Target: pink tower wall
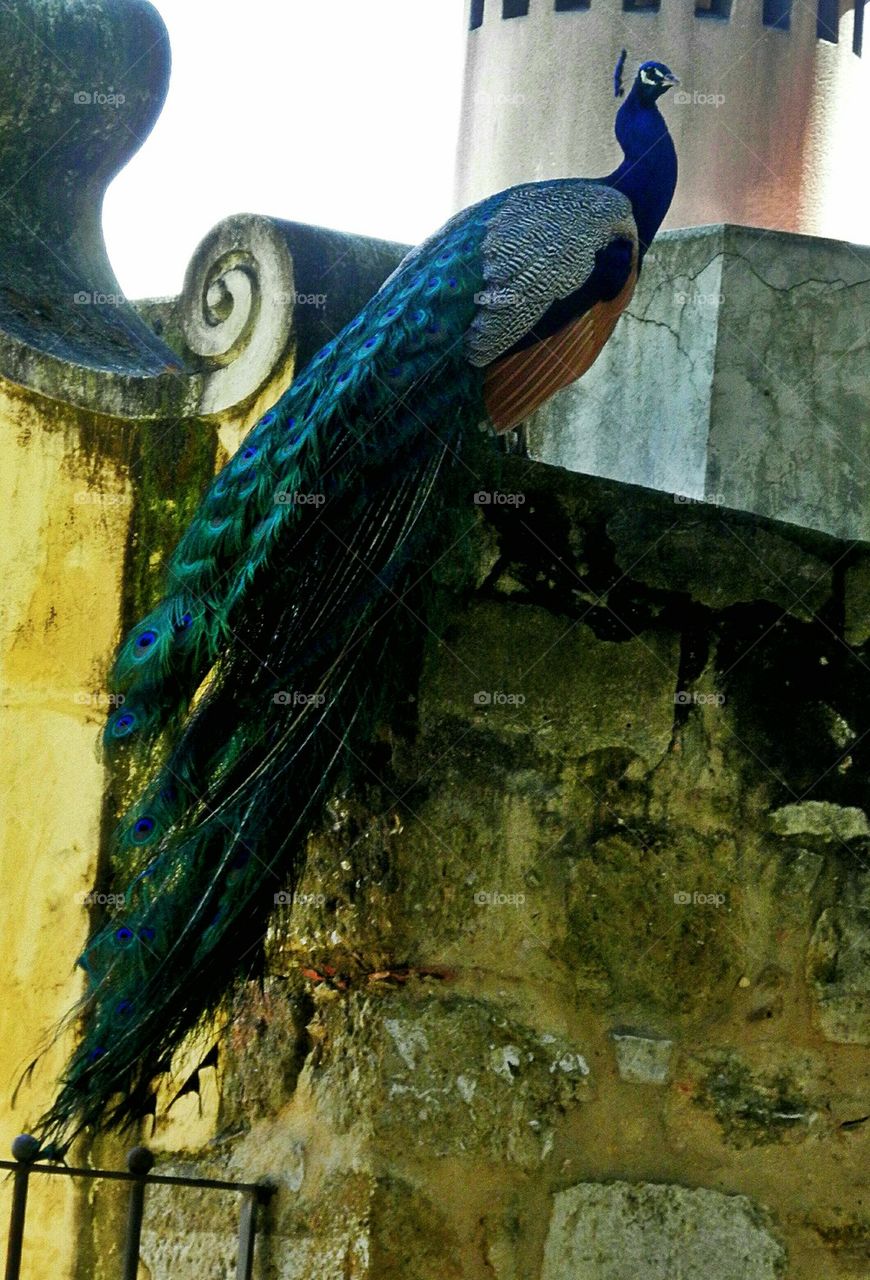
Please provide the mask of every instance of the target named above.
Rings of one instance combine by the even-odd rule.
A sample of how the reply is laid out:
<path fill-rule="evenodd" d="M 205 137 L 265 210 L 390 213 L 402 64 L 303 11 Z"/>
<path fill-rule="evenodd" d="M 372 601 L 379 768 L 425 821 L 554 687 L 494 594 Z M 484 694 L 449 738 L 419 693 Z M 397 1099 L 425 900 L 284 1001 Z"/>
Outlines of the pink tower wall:
<path fill-rule="evenodd" d="M 662 0 L 660 13 L 623 13 L 621 0 L 591 0 L 590 10 L 555 13 L 552 0 L 531 0 L 528 16 L 504 20 L 501 0 L 486 0 L 484 25 L 469 34 L 457 176 L 457 203 L 465 204 L 513 183 L 572 174 L 594 177 L 610 171 L 621 158 L 613 136 L 612 70 L 622 46 L 628 47 L 627 76 L 646 58 L 663 59 L 681 77 L 680 96 L 669 94 L 663 107 L 677 145 L 681 168 L 679 185 L 666 227 L 728 222 L 867 242 L 870 238 L 870 208 L 865 124 L 870 78 L 870 31 L 863 58 L 852 51 L 854 10 L 841 7 L 838 45 L 816 39 L 816 4 L 793 0 L 789 32 L 763 26 L 761 0 L 733 0 L 730 20 L 694 16 L 694 0 Z"/>

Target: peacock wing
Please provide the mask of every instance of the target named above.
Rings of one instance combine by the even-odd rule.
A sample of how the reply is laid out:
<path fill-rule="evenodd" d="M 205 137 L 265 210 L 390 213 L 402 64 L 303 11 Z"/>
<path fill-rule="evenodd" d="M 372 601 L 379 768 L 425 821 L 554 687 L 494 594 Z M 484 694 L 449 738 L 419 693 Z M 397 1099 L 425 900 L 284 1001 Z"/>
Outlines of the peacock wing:
<path fill-rule="evenodd" d="M 485 402 L 490 419 L 500 432 L 518 424 L 559 389 L 583 375 L 603 348 L 634 289 L 638 268 L 638 236 L 629 200 L 620 193 L 598 182 L 567 180 L 516 187 L 508 193 L 490 221 L 482 248 L 485 288 L 478 296 L 478 307 L 466 337 L 466 353 L 470 363 L 485 370 Z"/>

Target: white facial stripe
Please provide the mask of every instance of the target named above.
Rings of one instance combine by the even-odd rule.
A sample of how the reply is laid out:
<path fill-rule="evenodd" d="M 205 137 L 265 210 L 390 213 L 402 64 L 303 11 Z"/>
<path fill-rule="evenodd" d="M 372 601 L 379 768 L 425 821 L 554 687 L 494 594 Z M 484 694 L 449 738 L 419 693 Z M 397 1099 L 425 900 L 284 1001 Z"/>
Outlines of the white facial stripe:
<path fill-rule="evenodd" d="M 657 85 L 662 81 L 659 73 L 655 71 L 649 73 L 645 70 L 641 70 L 641 79 L 645 84 Z"/>

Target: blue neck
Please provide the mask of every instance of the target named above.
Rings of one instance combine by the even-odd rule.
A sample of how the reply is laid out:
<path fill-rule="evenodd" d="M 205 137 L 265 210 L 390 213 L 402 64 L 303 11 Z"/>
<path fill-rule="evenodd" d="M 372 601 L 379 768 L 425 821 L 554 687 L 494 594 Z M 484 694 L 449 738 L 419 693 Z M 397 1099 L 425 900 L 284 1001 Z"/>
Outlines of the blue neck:
<path fill-rule="evenodd" d="M 677 180 L 677 160 L 674 145 L 664 120 L 654 102 L 646 104 L 642 99 L 636 82 L 617 114 L 614 132 L 626 156 L 621 165 L 602 181 L 626 195 L 631 202 L 639 234 L 641 258 L 649 246 L 670 206 Z"/>

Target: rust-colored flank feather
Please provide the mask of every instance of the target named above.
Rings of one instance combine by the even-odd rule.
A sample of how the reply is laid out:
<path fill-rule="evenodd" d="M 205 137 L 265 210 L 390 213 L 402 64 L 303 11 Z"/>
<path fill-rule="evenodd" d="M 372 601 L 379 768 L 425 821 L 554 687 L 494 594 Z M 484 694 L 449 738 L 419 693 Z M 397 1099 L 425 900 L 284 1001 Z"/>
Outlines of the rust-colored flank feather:
<path fill-rule="evenodd" d="M 509 430 L 529 416 L 557 391 L 578 379 L 590 368 L 609 338 L 622 312 L 630 300 L 637 281 L 636 262 L 623 288 L 612 300 L 595 304 L 584 314 L 550 336 L 531 346 L 495 361 L 486 371 L 484 389 L 486 406 L 490 419 L 498 432 Z"/>

